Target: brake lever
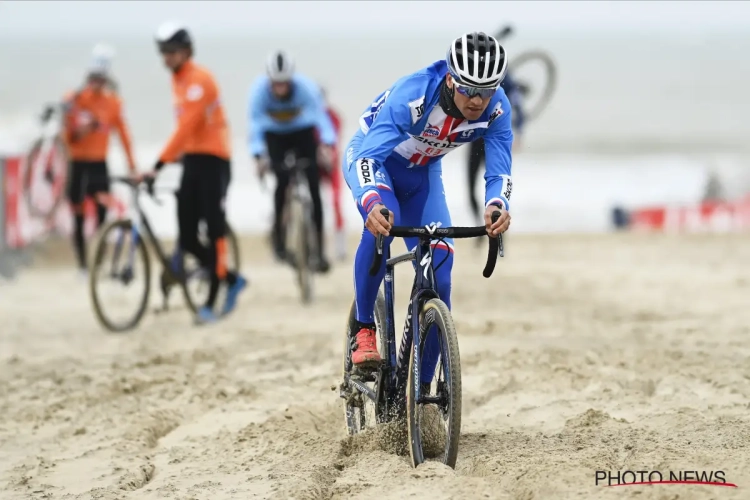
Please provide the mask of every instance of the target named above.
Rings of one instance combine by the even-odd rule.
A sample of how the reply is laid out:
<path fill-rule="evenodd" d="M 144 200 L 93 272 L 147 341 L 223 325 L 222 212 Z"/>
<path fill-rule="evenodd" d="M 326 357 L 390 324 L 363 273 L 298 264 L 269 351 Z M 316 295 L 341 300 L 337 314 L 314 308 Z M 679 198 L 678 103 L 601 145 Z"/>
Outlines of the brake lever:
<path fill-rule="evenodd" d="M 384 252 L 384 237 L 382 234 L 378 234 L 376 238 L 376 254 L 373 259 L 373 261 L 369 272 L 371 276 L 375 276 L 381 265 Z M 384 208 L 379 211 L 388 221 L 390 214 L 387 208 Z"/>
<path fill-rule="evenodd" d="M 498 249 L 498 253 L 499 257 L 504 257 L 503 235 L 501 232 L 497 237 Z M 501 211 L 494 211 L 491 216 L 491 220 L 493 224 L 498 220 L 501 215 Z"/>
<path fill-rule="evenodd" d="M 162 206 L 163 202 L 159 200 L 156 196 L 154 187 L 155 183 L 155 178 L 148 178 L 144 180 L 146 187 L 147 193 L 154 203 L 158 206 Z"/>

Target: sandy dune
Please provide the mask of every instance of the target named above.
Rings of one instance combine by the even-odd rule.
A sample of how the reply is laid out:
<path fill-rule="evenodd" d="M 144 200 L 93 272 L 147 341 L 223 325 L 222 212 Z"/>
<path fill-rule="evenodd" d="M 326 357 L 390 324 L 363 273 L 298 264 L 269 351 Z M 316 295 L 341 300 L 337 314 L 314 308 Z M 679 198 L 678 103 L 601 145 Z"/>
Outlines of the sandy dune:
<path fill-rule="evenodd" d="M 330 387 L 339 381 L 342 332 L 351 297 L 351 264 L 341 265 L 319 285 L 315 307 L 300 308 L 291 272 L 272 262 L 261 239 L 244 240 L 245 268 L 253 281 L 233 318 L 209 328 L 195 328 L 183 308 L 164 315 L 149 314 L 138 331 L 119 336 L 104 333 L 93 317 L 86 288 L 69 267 L 47 263 L 24 271 L 16 284 L 0 286 L 0 499 L 67 499 L 430 498 L 550 499 L 554 498 L 721 499 L 750 497 L 750 236 L 512 236 L 507 240 L 507 255 L 490 281 L 481 277 L 485 249 L 458 243 L 454 277 L 453 300 L 463 368 L 463 428 L 457 470 L 432 462 L 412 470 L 406 457 L 384 451 L 381 441 L 346 438 L 340 401 Z M 687 485 L 595 487 L 595 470 L 613 470 L 720 470 L 739 488 Z M 403 303 L 411 272 L 404 268 L 397 277 Z"/>

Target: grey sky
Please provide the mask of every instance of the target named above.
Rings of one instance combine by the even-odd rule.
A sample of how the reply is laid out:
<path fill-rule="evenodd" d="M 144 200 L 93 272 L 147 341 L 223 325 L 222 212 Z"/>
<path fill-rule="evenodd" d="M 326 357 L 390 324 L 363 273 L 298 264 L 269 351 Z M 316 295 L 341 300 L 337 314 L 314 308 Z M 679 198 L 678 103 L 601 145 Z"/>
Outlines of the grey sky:
<path fill-rule="evenodd" d="M 458 1 L 382 1 L 376 2 L 356 1 L 296 2 L 276 0 L 272 2 L 246 1 L 41 1 L 0 1 L 0 36 L 44 38 L 65 35 L 128 34 L 151 33 L 161 21 L 174 18 L 185 22 L 199 34 L 258 35 L 271 32 L 278 35 L 280 29 L 290 33 L 368 34 L 406 35 L 416 32 L 461 32 L 478 28 L 493 31 L 507 20 L 526 33 L 583 33 L 595 31 L 630 32 L 639 30 L 690 33 L 725 31 L 750 31 L 750 1 L 593 1 L 571 2 L 560 1 L 480 2 Z"/>

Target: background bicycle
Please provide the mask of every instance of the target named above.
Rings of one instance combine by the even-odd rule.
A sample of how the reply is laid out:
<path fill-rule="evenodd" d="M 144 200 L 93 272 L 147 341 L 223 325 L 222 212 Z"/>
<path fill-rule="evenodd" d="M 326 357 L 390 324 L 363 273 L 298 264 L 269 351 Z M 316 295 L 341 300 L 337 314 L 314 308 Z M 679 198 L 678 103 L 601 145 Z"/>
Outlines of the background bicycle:
<path fill-rule="evenodd" d="M 286 235 L 287 261 L 294 268 L 303 304 L 309 304 L 313 301 L 314 289 L 313 276 L 319 269 L 318 254 L 318 245 L 313 216 L 313 206 L 312 199 L 305 169 L 310 167 L 311 161 L 304 159 L 297 159 L 294 153 L 290 152 L 285 156 L 284 167 L 290 171 L 290 180 L 287 190 L 285 207 L 282 219 Z"/>
<path fill-rule="evenodd" d="M 209 273 L 190 257 L 186 258 L 178 247 L 169 255 L 156 235 L 142 206 L 140 199 L 142 188 L 146 187 L 151 198 L 160 205 L 154 196 L 153 183 L 139 183 L 127 177 L 111 177 L 114 182 L 127 186 L 131 192 L 131 216 L 112 221 L 102 227 L 97 236 L 90 258 L 91 262 L 89 280 L 90 296 L 96 317 L 103 326 L 112 332 L 121 332 L 137 327 L 147 308 L 151 292 L 151 270 L 152 262 L 146 242 L 150 244 L 157 257 L 156 262 L 161 265 L 160 286 L 163 302 L 162 310 L 167 309 L 170 292 L 174 286 L 179 286 L 189 309 L 194 315 L 208 290 Z M 228 265 L 239 270 L 239 246 L 234 232 L 228 227 L 229 252 Z M 106 290 L 108 284 L 114 285 L 116 292 L 133 292 L 134 306 L 128 304 L 127 297 L 121 295 L 112 300 L 113 293 Z M 133 285 L 139 278 L 143 281 L 140 285 Z M 123 317 L 118 319 L 118 313 L 123 311 Z M 205 229 L 202 237 L 206 240 Z"/>
<path fill-rule="evenodd" d="M 515 56 L 511 55 L 508 72 L 522 97 L 522 105 L 524 118 L 527 123 L 538 119 L 551 101 L 557 86 L 557 68 L 551 56 L 546 51 L 540 50 L 523 51 Z"/>
<path fill-rule="evenodd" d="M 536 120 L 549 103 L 556 88 L 557 82 L 557 68 L 550 54 L 543 50 L 527 50 L 518 54 L 510 53 L 510 60 L 506 78 L 502 85 L 511 100 L 512 106 L 521 108 L 516 110 L 518 116 L 517 120 L 521 120 L 520 115 L 524 122 Z M 514 33 L 512 25 L 505 25 L 495 36 L 502 44 L 506 44 L 506 39 Z M 520 94 L 521 100 L 517 101 L 512 95 L 515 91 Z"/>
<path fill-rule="evenodd" d="M 32 143 L 24 157 L 23 176 L 22 184 L 26 206 L 30 216 L 46 219 L 51 218 L 64 199 L 68 173 L 68 151 L 61 134 L 65 108 L 64 103 L 47 104 L 40 117 L 40 128 L 39 135 Z"/>

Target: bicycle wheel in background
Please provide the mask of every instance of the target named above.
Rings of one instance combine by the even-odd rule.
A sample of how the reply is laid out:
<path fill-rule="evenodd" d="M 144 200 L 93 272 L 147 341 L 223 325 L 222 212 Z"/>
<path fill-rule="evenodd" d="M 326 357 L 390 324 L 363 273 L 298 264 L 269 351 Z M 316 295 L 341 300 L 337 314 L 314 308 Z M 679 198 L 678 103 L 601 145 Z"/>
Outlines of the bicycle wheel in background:
<path fill-rule="evenodd" d="M 192 255 L 183 255 L 183 265 L 186 272 L 186 285 L 183 289 L 184 298 L 186 303 L 193 313 L 196 313 L 198 308 L 207 301 L 210 288 L 210 277 L 209 270 L 202 268 Z M 240 273 L 240 246 L 236 234 L 227 222 L 226 236 L 228 253 L 227 260 L 227 269 Z M 208 247 L 209 243 L 205 223 L 201 222 L 199 229 L 199 242 Z M 226 292 L 226 287 L 221 286 L 217 298 L 217 303 L 223 303 L 223 296 Z"/>
<path fill-rule="evenodd" d="M 515 56 L 509 63 L 508 71 L 517 82 L 523 96 L 523 107 L 526 117 L 526 121 L 536 120 L 548 105 L 556 88 L 557 82 L 557 69 L 553 59 L 544 51 L 527 51 Z M 543 73 L 542 77 L 534 76 L 533 66 L 539 66 Z M 545 82 L 540 85 L 539 80 Z"/>
<path fill-rule="evenodd" d="M 420 331 L 429 332 L 434 326 L 437 330 L 439 347 L 439 358 L 434 377 L 427 392 L 427 386 L 423 385 L 419 402 L 415 400 L 414 364 L 414 349 L 411 350 L 407 388 L 407 407 L 408 433 L 412 466 L 416 467 L 425 461 L 425 458 L 440 457 L 442 462 L 455 469 L 458 452 L 461 424 L 461 370 L 459 350 L 455 327 L 448 306 L 440 299 L 431 299 L 422 306 L 419 324 Z"/>
<path fill-rule="evenodd" d="M 121 220 L 110 221 L 97 233 L 93 247 L 94 251 L 89 266 L 89 286 L 90 296 L 96 317 L 105 328 L 113 332 L 124 332 L 137 326 L 145 313 L 150 294 L 150 263 L 146 246 L 139 233 L 133 230 L 131 220 Z M 141 286 L 132 286 L 140 278 L 144 279 Z M 112 293 L 107 289 L 107 285 L 113 285 Z M 131 297 L 132 301 L 127 300 L 128 291 Z M 123 317 L 118 319 L 120 312 Z"/>
<path fill-rule="evenodd" d="M 67 183 L 68 165 L 67 148 L 59 136 L 51 140 L 42 138 L 35 141 L 25 157 L 25 165 L 22 184 L 25 202 L 29 213 L 32 217 L 47 218 L 52 216 L 63 200 Z"/>
<path fill-rule="evenodd" d="M 310 239 L 311 222 L 307 215 L 311 212 L 305 209 L 304 203 L 299 199 L 294 197 L 290 200 L 289 207 L 289 218 L 288 225 L 290 232 L 287 242 L 291 242 L 291 246 L 293 253 L 292 258 L 297 275 L 297 279 L 301 294 L 301 299 L 303 304 L 311 304 L 313 296 L 313 274 L 310 259 L 311 254 Z"/>
<path fill-rule="evenodd" d="M 357 391 L 347 391 L 346 389 L 348 397 L 344 399 L 343 405 L 345 421 L 349 435 L 353 435 L 365 430 L 368 426 L 373 427 L 379 420 L 377 416 L 383 414 L 382 409 L 375 408 L 371 400 Z M 385 301 L 383 293 L 379 291 L 376 301 L 374 315 L 375 322 L 378 335 L 378 350 L 381 356 L 385 360 L 387 356 L 387 342 L 385 328 Z M 356 302 L 353 300 L 345 331 L 343 357 L 343 378 L 352 372 L 352 363 L 351 359 L 352 349 L 351 337 L 357 333 L 353 331 L 356 319 Z"/>

